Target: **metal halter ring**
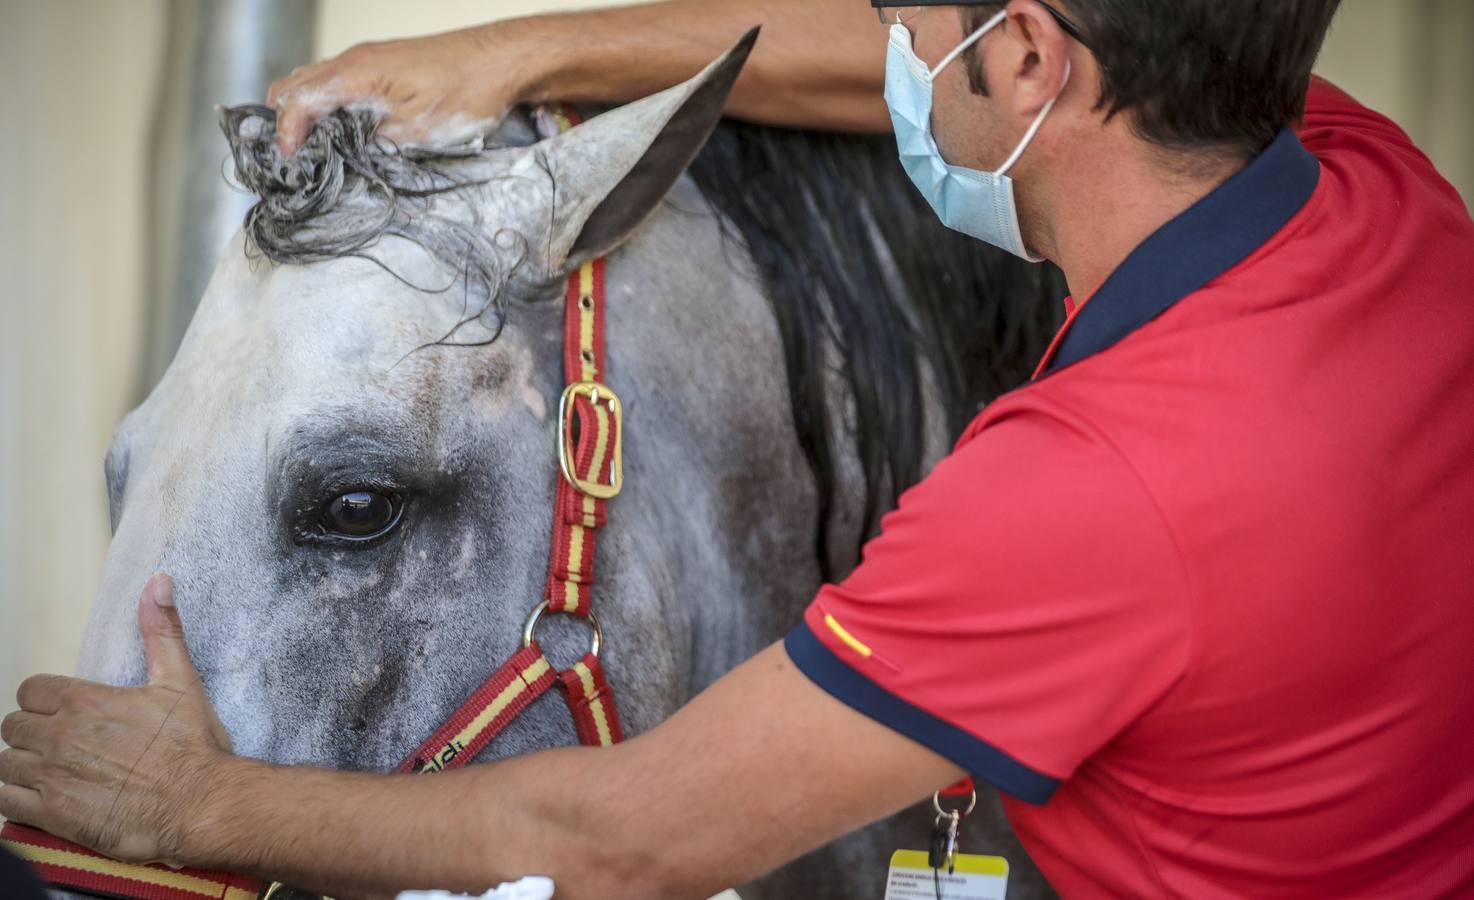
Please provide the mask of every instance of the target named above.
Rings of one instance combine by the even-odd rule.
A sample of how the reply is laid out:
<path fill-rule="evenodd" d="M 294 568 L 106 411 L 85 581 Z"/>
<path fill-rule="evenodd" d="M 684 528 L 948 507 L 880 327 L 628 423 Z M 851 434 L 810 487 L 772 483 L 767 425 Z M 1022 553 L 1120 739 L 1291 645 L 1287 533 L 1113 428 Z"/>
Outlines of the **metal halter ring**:
<path fill-rule="evenodd" d="M 523 647 L 530 647 L 535 640 L 536 630 L 541 618 L 549 610 L 549 601 L 543 600 L 534 607 L 526 620 L 523 630 Z M 601 625 L 591 610 L 585 618 L 592 629 L 592 638 L 589 653 L 597 658 L 601 651 L 604 639 Z"/>
<path fill-rule="evenodd" d="M 934 792 L 933 799 L 933 804 L 936 811 L 939 816 L 951 816 L 954 812 L 958 813 L 960 818 L 964 818 L 972 813 L 976 805 L 977 799 L 977 792 L 973 790 L 965 810 L 956 810 L 950 811 L 943 808 L 940 802 L 940 792 Z"/>

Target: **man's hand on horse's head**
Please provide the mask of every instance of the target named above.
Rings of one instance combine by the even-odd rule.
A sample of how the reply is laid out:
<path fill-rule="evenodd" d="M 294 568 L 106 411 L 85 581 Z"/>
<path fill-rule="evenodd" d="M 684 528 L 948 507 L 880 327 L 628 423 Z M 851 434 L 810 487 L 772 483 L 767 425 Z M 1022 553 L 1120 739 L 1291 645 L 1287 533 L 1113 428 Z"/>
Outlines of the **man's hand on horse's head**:
<path fill-rule="evenodd" d="M 185 859 L 191 826 L 202 812 L 216 765 L 230 756 L 231 742 L 204 692 L 188 653 L 170 578 L 159 574 L 146 584 L 138 606 L 139 626 L 147 657 L 148 684 L 141 687 L 119 688 L 56 675 L 36 675 L 23 682 L 16 695 L 20 709 L 3 718 L 0 735 L 8 746 L 0 754 L 0 816 L 37 827 L 127 861 Z"/>

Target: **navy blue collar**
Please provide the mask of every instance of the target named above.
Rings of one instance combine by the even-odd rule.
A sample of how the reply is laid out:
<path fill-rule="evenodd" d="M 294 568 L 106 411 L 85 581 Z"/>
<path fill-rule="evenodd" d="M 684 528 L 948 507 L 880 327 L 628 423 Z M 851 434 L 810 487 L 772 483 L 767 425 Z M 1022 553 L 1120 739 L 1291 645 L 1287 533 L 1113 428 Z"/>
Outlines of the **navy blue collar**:
<path fill-rule="evenodd" d="M 1245 259 L 1263 245 L 1303 208 L 1317 186 L 1321 165 L 1288 128 L 1244 168 L 1146 239 L 1117 267 L 1076 316 L 1047 369 L 1049 374 L 1108 348 Z"/>

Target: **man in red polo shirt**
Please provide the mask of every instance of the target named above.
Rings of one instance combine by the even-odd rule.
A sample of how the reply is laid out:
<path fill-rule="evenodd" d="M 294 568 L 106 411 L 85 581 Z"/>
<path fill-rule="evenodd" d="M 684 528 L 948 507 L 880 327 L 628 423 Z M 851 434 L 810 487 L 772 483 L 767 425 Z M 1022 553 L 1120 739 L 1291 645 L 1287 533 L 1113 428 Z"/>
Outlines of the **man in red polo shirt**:
<path fill-rule="evenodd" d="M 1456 896 L 1474 893 L 1474 379 L 1474 225 L 1456 193 L 1395 125 L 1308 74 L 1336 0 L 1225 4 L 1217 0 L 1018 0 L 892 11 L 886 97 L 904 165 L 947 223 L 1017 253 L 1058 262 L 1077 298 L 1035 381 L 988 407 L 929 478 L 906 494 L 849 578 L 822 591 L 799 627 L 649 734 L 609 751 L 561 750 L 419 780 L 275 768 L 231 757 L 216 739 L 173 614 L 146 601 L 143 619 L 156 685 L 123 692 L 50 677 L 29 681 L 5 727 L 0 812 L 124 854 L 254 870 L 358 892 L 430 883 L 476 888 L 529 871 L 554 874 L 563 897 L 695 896 L 750 877 L 969 774 L 1000 787 L 1012 822 L 1050 880 L 1066 894 L 1221 896 Z M 638 63 L 599 90 L 550 76 L 538 90 L 568 96 L 632 94 L 765 8 L 775 37 L 733 99 L 738 111 L 789 122 L 833 99 L 832 124 L 857 124 L 879 109 L 880 78 L 833 49 L 877 47 L 849 3 L 707 2 L 526 24 L 646 38 Z M 382 90 L 403 107 L 390 126 L 408 130 L 455 35 L 383 47 L 300 73 L 280 93 L 286 142 L 314 113 L 289 98 L 332 85 L 334 103 Z M 131 779 L 88 760 L 137 748 Z M 491 90 L 442 112 L 484 112 L 508 97 Z M 822 19 L 831 39 L 817 42 L 793 25 Z"/>

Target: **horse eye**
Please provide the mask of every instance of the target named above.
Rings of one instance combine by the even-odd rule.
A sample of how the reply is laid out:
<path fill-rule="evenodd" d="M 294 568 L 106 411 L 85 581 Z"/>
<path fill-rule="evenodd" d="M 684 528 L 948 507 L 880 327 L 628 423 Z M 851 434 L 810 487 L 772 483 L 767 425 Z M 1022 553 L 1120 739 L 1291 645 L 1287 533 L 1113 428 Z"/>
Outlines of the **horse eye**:
<path fill-rule="evenodd" d="M 343 494 L 333 500 L 322 513 L 321 526 L 325 534 L 335 537 L 350 540 L 366 540 L 378 537 L 388 532 L 398 524 L 403 506 L 401 498 L 394 494 L 376 490 L 361 490 Z"/>

